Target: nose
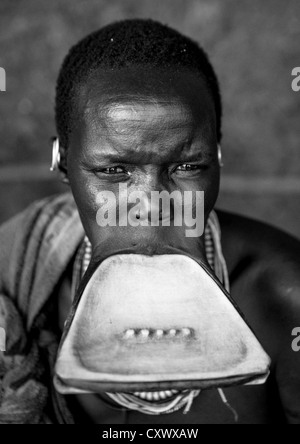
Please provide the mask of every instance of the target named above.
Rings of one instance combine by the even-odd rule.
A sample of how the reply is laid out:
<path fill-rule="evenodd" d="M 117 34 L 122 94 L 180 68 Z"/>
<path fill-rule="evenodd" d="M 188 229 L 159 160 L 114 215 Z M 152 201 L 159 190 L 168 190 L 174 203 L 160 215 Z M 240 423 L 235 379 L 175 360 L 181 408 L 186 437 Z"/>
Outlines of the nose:
<path fill-rule="evenodd" d="M 187 205 L 185 192 L 179 189 L 168 173 L 167 168 L 152 165 L 138 169 L 140 174 L 135 174 L 131 180 L 118 184 L 118 198 L 113 192 L 108 191 L 107 200 L 111 199 L 112 207 L 105 201 L 97 213 L 97 217 L 90 238 L 95 250 L 95 259 L 99 260 L 104 255 L 103 251 L 111 252 L 116 251 L 130 253 L 143 254 L 151 256 L 165 254 L 166 246 L 177 251 L 206 261 L 203 245 L 203 240 L 198 234 L 196 239 L 187 235 L 189 228 L 193 226 L 190 221 L 197 225 L 201 225 L 194 216 Z"/>
<path fill-rule="evenodd" d="M 147 193 L 143 191 L 133 192 L 129 195 L 128 200 L 129 203 L 128 208 L 128 218 L 132 223 L 137 219 L 141 225 L 144 222 L 153 226 L 169 226 L 175 219 L 176 215 L 178 216 L 182 214 L 182 208 L 183 204 L 182 199 L 182 194 L 177 190 L 170 194 L 165 190 L 161 191 L 152 191 Z M 136 204 L 137 200 L 139 201 L 137 206 Z"/>
<path fill-rule="evenodd" d="M 145 174 L 128 190 L 129 204 L 128 208 L 131 218 L 141 221 L 152 222 L 154 226 L 156 225 L 167 224 L 173 220 L 174 220 L 175 202 L 177 199 L 178 208 L 182 205 L 180 192 L 177 190 L 172 190 L 170 179 L 166 173 L 160 169 L 154 166 L 145 167 Z M 138 199 L 140 205 L 136 206 L 135 204 Z"/>

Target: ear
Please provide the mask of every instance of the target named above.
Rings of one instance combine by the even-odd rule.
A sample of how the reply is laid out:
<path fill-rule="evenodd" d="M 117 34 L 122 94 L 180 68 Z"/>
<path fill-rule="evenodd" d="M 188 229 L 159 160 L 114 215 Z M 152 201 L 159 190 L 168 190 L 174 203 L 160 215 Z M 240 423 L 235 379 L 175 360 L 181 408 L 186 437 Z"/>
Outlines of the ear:
<path fill-rule="evenodd" d="M 64 146 L 60 145 L 59 148 L 60 156 L 59 171 L 65 175 L 63 176 L 67 176 L 67 150 Z"/>
<path fill-rule="evenodd" d="M 62 182 L 65 183 L 69 183 L 69 181 L 67 175 L 67 150 L 59 144 L 59 139 L 56 137 L 52 139 L 52 161 L 50 169 L 52 171 L 60 170 L 59 171 L 62 177 Z"/>
<path fill-rule="evenodd" d="M 218 144 L 218 160 L 220 168 L 223 168 L 224 166 L 222 154 L 222 148 L 220 144 Z"/>

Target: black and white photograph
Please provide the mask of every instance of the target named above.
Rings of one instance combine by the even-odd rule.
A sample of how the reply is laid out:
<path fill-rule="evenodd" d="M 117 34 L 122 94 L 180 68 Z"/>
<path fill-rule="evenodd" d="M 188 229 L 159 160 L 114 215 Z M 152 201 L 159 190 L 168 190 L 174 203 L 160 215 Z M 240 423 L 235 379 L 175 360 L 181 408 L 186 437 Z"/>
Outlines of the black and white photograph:
<path fill-rule="evenodd" d="M 96 439 L 138 440 L 175 438 L 201 439 L 200 425 L 239 424 L 294 425 L 300 422 L 300 0 L 107 0 L 0 0 L 0 424 L 69 424 L 96 425 Z"/>

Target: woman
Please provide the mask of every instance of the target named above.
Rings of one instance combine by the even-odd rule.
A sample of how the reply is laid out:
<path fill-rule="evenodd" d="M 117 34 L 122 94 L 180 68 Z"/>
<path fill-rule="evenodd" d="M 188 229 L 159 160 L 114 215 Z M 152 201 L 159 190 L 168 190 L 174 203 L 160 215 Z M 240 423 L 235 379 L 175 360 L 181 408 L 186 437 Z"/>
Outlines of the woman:
<path fill-rule="evenodd" d="M 58 138 L 54 140 L 52 169 L 58 168 L 65 183 L 70 183 L 71 193 L 37 202 L 1 228 L 0 277 L 1 300 L 0 323 L 7 335 L 6 353 L 0 354 L 1 388 L 0 421 L 4 423 L 183 423 L 300 423 L 300 355 L 292 351 L 291 331 L 299 324 L 300 314 L 299 242 L 274 228 L 238 216 L 213 211 L 219 189 L 220 169 L 222 165 L 221 146 L 221 101 L 218 82 L 206 54 L 196 43 L 165 26 L 149 20 L 133 20 L 112 24 L 88 36 L 71 49 L 64 62 L 57 82 L 56 119 Z M 218 347 L 219 359 L 213 357 L 217 372 L 237 351 L 236 360 L 246 364 L 244 379 L 230 368 L 221 381 L 212 382 L 205 388 L 204 377 L 181 384 L 187 372 L 184 355 L 170 358 L 183 373 L 170 390 L 159 381 L 150 389 L 123 390 L 117 384 L 106 389 L 92 388 L 87 375 L 80 386 L 76 377 L 88 368 L 84 347 L 88 343 L 89 354 L 99 346 L 90 338 L 92 326 L 97 326 L 98 300 L 88 292 L 96 275 L 101 282 L 101 261 L 121 252 L 156 259 L 153 276 L 160 276 L 157 264 L 162 256 L 175 253 L 193 259 L 215 298 L 215 305 L 203 304 L 204 309 L 216 313 L 223 300 L 230 301 L 222 316 L 207 318 L 219 334 L 209 338 L 205 351 L 223 344 L 224 350 Z M 184 237 L 181 227 L 99 227 L 96 216 L 103 191 L 111 191 L 120 201 L 119 184 L 126 184 L 129 191 L 204 192 L 205 235 L 197 239 Z M 253 349 L 262 363 L 261 373 L 266 372 L 271 358 L 271 374 L 265 384 L 254 386 L 240 385 L 251 380 L 249 366 L 254 364 Z M 131 287 L 135 281 L 137 262 L 126 271 L 112 274 L 116 287 L 112 295 L 122 290 L 132 272 Z M 69 365 L 74 357 L 74 334 L 85 358 L 81 367 L 74 369 Z M 257 337 L 257 341 L 239 315 L 238 330 L 233 334 L 230 321 L 241 311 Z M 180 295 L 190 294 L 190 267 L 179 261 L 188 289 Z M 192 329 L 185 330 L 182 324 L 181 333 L 187 332 L 191 344 L 202 338 Z M 158 328 L 143 329 L 145 337 L 156 334 L 154 344 L 158 344 Z M 171 299 L 166 311 L 169 321 L 175 318 Z M 173 265 L 167 263 L 162 275 L 172 276 Z M 135 364 L 134 372 L 140 366 L 136 352 L 128 365 Z M 166 354 L 171 353 L 172 335 L 170 327 Z M 150 288 L 147 275 L 143 274 L 147 281 L 140 291 Z M 191 309 L 182 315 L 189 322 Z M 98 361 L 96 355 L 92 362 L 98 372 Z M 108 369 L 112 360 L 107 347 Z M 105 361 L 103 349 L 99 366 Z M 219 342 L 217 336 L 231 339 Z M 127 328 L 128 336 L 136 334 Z M 196 296 L 192 302 L 198 308 Z M 83 317 L 87 309 L 90 318 Z M 131 349 L 139 350 L 135 342 Z"/>

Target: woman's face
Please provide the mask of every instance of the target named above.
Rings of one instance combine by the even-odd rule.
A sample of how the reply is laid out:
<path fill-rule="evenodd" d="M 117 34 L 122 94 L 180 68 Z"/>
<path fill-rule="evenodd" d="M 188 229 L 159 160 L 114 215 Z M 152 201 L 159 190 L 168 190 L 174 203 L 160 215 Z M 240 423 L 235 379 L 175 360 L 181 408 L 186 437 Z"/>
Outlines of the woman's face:
<path fill-rule="evenodd" d="M 92 242 L 97 244 L 101 228 L 96 224 L 96 214 L 99 207 L 99 193 L 103 191 L 112 191 L 118 196 L 120 183 L 126 184 L 129 194 L 133 191 L 143 191 L 147 193 L 154 191 L 205 191 L 205 221 L 214 206 L 219 191 L 219 168 L 217 151 L 216 120 L 213 101 L 204 80 L 189 72 L 178 72 L 133 68 L 120 70 L 102 71 L 97 72 L 81 87 L 76 100 L 74 112 L 75 121 L 69 140 L 67 167 L 72 190 L 86 232 Z"/>

